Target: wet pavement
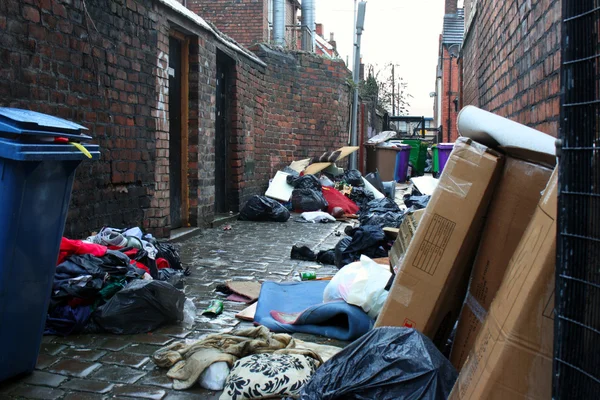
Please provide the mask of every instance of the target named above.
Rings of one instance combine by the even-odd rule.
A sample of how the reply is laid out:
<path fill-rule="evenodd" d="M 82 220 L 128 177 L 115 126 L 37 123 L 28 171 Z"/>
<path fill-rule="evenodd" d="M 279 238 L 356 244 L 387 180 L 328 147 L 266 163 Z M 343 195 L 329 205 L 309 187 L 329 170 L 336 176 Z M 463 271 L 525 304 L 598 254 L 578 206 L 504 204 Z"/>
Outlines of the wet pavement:
<path fill-rule="evenodd" d="M 178 400 L 193 399 L 218 399 L 220 394 L 202 389 L 198 386 L 186 391 L 174 391 L 166 374 L 167 370 L 156 367 L 149 358 L 153 352 L 163 346 L 179 340 L 195 340 L 209 333 L 226 332 L 251 326 L 251 322 L 243 322 L 235 318 L 235 314 L 245 308 L 245 304 L 228 301 L 214 289 L 227 280 L 289 281 L 297 278 L 300 271 L 314 271 L 318 276 L 332 276 L 337 268 L 329 266 L 313 269 L 315 262 L 296 261 L 288 258 L 293 244 L 307 244 L 313 251 L 333 248 L 343 235 L 344 223 L 322 224 L 299 223 L 294 221 L 297 216 L 293 215 L 287 223 L 232 222 L 230 231 L 222 227 L 204 230 L 198 235 L 181 243 L 182 262 L 191 268 L 192 274 L 186 280 L 186 297 L 192 298 L 198 310 L 194 325 L 190 330 L 180 326 L 165 326 L 149 334 L 126 335 L 91 334 L 66 337 L 44 336 L 36 369 L 32 374 L 0 385 L 0 400 L 5 399 L 129 399 L 133 398 Z M 199 314 L 215 297 L 224 300 L 224 313 L 213 320 Z M 304 340 L 343 346 L 344 343 L 317 336 L 300 334 L 295 336 Z"/>

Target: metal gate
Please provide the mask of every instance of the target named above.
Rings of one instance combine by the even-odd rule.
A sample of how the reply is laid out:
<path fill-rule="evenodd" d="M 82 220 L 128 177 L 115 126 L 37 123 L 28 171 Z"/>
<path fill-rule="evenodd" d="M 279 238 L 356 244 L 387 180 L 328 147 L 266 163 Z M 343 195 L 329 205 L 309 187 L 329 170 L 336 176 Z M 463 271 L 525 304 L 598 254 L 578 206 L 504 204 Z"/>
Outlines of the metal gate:
<path fill-rule="evenodd" d="M 553 394 L 556 399 L 578 398 L 598 398 L 600 394 L 600 151 L 600 125 L 600 0 L 563 0 L 562 49 L 562 98 L 560 136 L 562 147 L 559 165 L 559 213 L 557 242 L 555 340 Z"/>

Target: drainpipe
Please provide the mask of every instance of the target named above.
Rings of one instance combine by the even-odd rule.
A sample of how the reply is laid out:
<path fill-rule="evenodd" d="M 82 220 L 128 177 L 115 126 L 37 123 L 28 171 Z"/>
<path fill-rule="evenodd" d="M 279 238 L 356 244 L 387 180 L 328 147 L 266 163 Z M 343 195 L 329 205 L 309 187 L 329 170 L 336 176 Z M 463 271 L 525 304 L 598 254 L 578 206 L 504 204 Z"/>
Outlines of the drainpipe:
<path fill-rule="evenodd" d="M 364 29 L 364 23 L 366 7 L 366 1 L 361 1 L 358 5 L 358 9 L 356 19 L 356 32 L 355 55 L 353 71 L 354 89 L 354 93 L 352 107 L 351 123 L 352 131 L 351 129 L 350 144 L 352 146 L 358 146 L 357 127 L 358 129 L 358 109 L 359 91 L 358 86 L 359 82 L 360 64 L 361 37 Z M 357 169 L 357 162 L 356 153 L 352 153 L 349 158 L 350 168 Z"/>
<path fill-rule="evenodd" d="M 285 0 L 274 0 L 273 5 L 273 29 L 274 43 L 275 45 L 284 46 L 285 44 Z"/>
<path fill-rule="evenodd" d="M 315 25 L 315 0 L 303 0 L 301 4 L 301 20 L 302 42 L 302 50 L 312 52 L 314 52 L 314 44 L 315 40 L 314 35 L 316 26 Z"/>

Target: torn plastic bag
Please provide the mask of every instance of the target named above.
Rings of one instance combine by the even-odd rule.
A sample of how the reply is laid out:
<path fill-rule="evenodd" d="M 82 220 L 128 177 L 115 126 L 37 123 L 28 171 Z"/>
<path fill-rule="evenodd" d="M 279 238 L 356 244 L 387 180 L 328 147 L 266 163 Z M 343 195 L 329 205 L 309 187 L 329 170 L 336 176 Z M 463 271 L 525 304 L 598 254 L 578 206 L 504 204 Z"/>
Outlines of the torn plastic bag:
<path fill-rule="evenodd" d="M 97 309 L 92 316 L 93 321 L 105 331 L 115 334 L 132 334 L 149 332 L 167 323 L 174 323 L 183 320 L 183 309 L 185 301 L 185 294 L 169 283 L 156 280 L 137 280 L 131 282 L 123 289 L 117 293 L 105 304 Z"/>
<path fill-rule="evenodd" d="M 335 262 L 337 267 L 340 268 L 359 260 L 361 255 L 365 255 L 371 258 L 376 258 L 387 257 L 387 251 L 383 246 L 385 243 L 385 235 L 382 229 L 377 226 L 362 226 L 353 230 L 352 235 L 344 238 L 339 241 L 335 248 Z"/>
<path fill-rule="evenodd" d="M 385 197 L 384 198 L 372 200 L 367 204 L 367 208 L 368 212 L 376 212 L 383 213 L 391 211 L 394 212 L 400 212 L 400 207 L 396 204 L 394 200 L 389 198 Z"/>
<path fill-rule="evenodd" d="M 265 221 L 286 222 L 290 217 L 290 213 L 285 207 L 275 200 L 262 196 L 255 195 L 249 199 L 240 212 L 238 219 L 244 221 Z"/>
<path fill-rule="evenodd" d="M 292 205 L 294 210 L 299 211 L 326 211 L 328 207 L 328 204 L 323 195 L 320 188 L 318 191 L 310 189 L 294 189 L 292 193 Z"/>
<path fill-rule="evenodd" d="M 296 177 L 289 175 L 286 179 L 287 183 L 294 187 L 296 189 L 310 189 L 315 190 L 320 192 L 322 187 L 321 183 L 317 177 L 313 175 L 307 175 Z"/>
<path fill-rule="evenodd" d="M 432 196 L 428 195 L 412 195 L 404 199 L 404 204 L 405 202 L 406 207 L 411 208 L 414 210 L 417 210 L 426 208 Z"/>
<path fill-rule="evenodd" d="M 458 376 L 457 372 L 448 360 L 439 351 L 427 337 L 414 329 L 399 327 L 383 327 L 372 330 L 352 343 L 323 364 L 315 373 L 309 382 L 304 386 L 300 395 L 301 400 L 373 399 L 382 400 L 443 400 L 447 399 Z"/>
<path fill-rule="evenodd" d="M 401 211 L 397 212 L 390 212 L 392 211 L 383 213 L 377 212 L 362 213 L 359 217 L 359 219 L 361 226 L 376 226 L 382 228 L 386 227 L 393 228 L 399 228 L 405 216 L 405 213 Z"/>
<path fill-rule="evenodd" d="M 179 289 L 183 289 L 185 281 L 184 273 L 182 271 L 178 271 L 171 268 L 164 268 L 159 270 L 158 271 L 158 280 L 167 282 L 171 284 L 175 287 Z"/>
<path fill-rule="evenodd" d="M 345 172 L 343 178 L 344 181 L 354 187 L 360 187 L 364 186 L 364 182 L 362 180 L 362 175 L 359 171 L 354 169 L 350 169 Z"/>
<path fill-rule="evenodd" d="M 179 251 L 177 246 L 171 243 L 164 243 L 156 243 L 155 246 L 157 250 L 156 258 L 164 258 L 168 263 L 170 268 L 177 270 L 182 270 L 184 269 L 180 259 Z M 189 268 L 186 268 L 184 273 L 186 276 L 190 274 L 189 272 Z"/>
<path fill-rule="evenodd" d="M 350 304 L 355 305 L 362 308 L 371 318 L 376 319 L 380 312 L 387 298 L 389 292 L 385 290 L 386 286 L 392 275 L 388 267 L 376 263 L 366 256 L 361 255 L 360 261 L 349 264 L 338 271 L 325 288 L 323 295 L 323 301 L 327 302 L 339 300 L 343 300 Z"/>
<path fill-rule="evenodd" d="M 333 188 L 335 185 L 335 183 L 325 175 L 322 175 L 319 179 L 320 182 L 323 187 L 328 187 Z"/>
<path fill-rule="evenodd" d="M 359 187 L 353 187 L 351 192 L 349 196 L 350 200 L 357 204 L 361 211 L 366 211 L 367 205 L 370 201 L 374 200 L 374 195 L 370 192 L 363 188 Z"/>

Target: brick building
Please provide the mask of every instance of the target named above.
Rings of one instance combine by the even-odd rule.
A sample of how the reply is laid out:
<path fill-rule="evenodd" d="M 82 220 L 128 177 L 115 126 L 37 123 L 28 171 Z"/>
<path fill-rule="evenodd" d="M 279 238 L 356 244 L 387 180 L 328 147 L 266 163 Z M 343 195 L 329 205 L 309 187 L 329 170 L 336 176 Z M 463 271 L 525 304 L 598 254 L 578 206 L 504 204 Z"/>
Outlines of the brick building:
<path fill-rule="evenodd" d="M 559 75 L 561 34 L 560 30 L 561 0 L 525 1 L 464 0 L 466 29 L 462 55 L 462 106 L 471 104 L 517 121 L 554 136 L 558 134 L 560 79 Z"/>
<path fill-rule="evenodd" d="M 442 34 L 440 35 L 438 59 L 436 74 L 436 88 L 434 104 L 434 125 L 440 130 L 440 142 L 454 142 L 458 137 L 458 132 L 456 126 L 460 96 L 460 69 L 459 60 L 464 34 L 464 10 L 457 7 L 458 0 L 445 0 L 445 11 Z"/>
<path fill-rule="evenodd" d="M 244 0 L 233 2 L 229 0 L 187 0 L 186 4 L 189 9 L 202 16 L 215 25 L 218 29 L 244 46 L 249 46 L 259 43 L 269 43 L 272 36 L 273 12 L 273 0 Z M 300 4 L 298 0 L 286 0 L 285 18 L 287 26 L 297 25 L 297 17 Z M 294 29 L 288 29 L 287 38 L 290 43 L 294 43 Z"/>
<path fill-rule="evenodd" d="M 70 237 L 81 237 L 104 226 L 142 226 L 158 236 L 168 236 L 171 230 L 183 226 L 200 226 L 212 222 L 215 213 L 234 211 L 250 196 L 264 191 L 271 176 L 287 162 L 346 143 L 348 136 L 348 116 L 350 93 L 346 80 L 349 73 L 343 64 L 305 54 L 283 53 L 260 47 L 255 54 L 224 37 L 201 18 L 174 0 L 79 0 L 66 2 L 5 0 L 0 7 L 0 105 L 30 109 L 69 119 L 88 127 L 102 151 L 101 161 L 83 163 L 77 172 L 65 234 Z"/>

